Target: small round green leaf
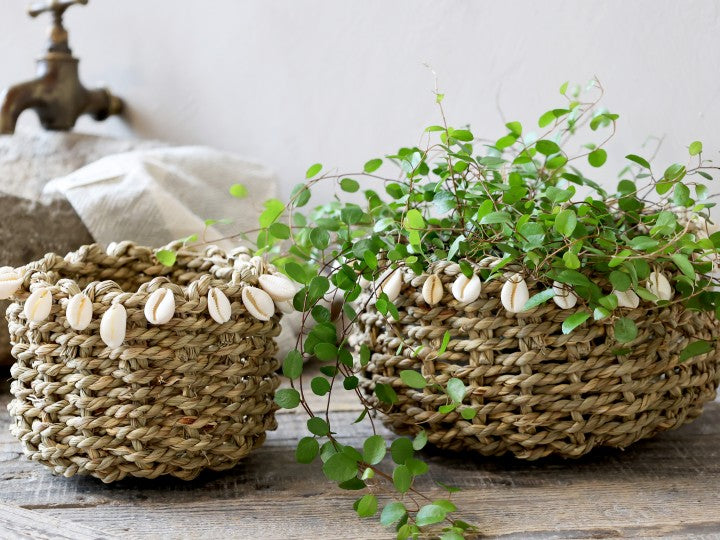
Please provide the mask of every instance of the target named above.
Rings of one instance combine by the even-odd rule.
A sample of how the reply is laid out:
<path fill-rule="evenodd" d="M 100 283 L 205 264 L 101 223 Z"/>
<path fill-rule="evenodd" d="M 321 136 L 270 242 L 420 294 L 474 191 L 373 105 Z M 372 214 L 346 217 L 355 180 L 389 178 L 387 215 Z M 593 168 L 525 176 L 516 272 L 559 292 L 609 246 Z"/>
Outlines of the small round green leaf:
<path fill-rule="evenodd" d="M 247 197 L 248 193 L 249 193 L 247 187 L 242 184 L 237 183 L 232 185 L 231 185 L 229 189 L 229 193 L 234 197 L 240 199 Z"/>
<path fill-rule="evenodd" d="M 394 469 L 393 474 L 393 483 L 396 489 L 401 493 L 407 492 L 411 485 L 412 481 L 412 476 L 407 466 L 403 465 L 399 465 Z"/>
<path fill-rule="evenodd" d="M 309 167 L 307 171 L 306 172 L 306 178 L 309 179 L 317 175 L 322 169 L 322 164 L 318 163 L 316 163 Z"/>
<path fill-rule="evenodd" d="M 159 262 L 165 266 L 171 267 L 175 264 L 176 260 L 176 253 L 172 251 L 168 250 L 160 250 L 156 252 L 156 257 Z"/>
<path fill-rule="evenodd" d="M 281 407 L 287 409 L 292 409 L 298 406 L 300 402 L 300 394 L 296 389 L 292 388 L 283 388 L 276 391 L 274 401 Z"/>
<path fill-rule="evenodd" d="M 416 516 L 416 524 L 420 527 L 440 523 L 445 519 L 447 512 L 444 507 L 434 504 L 422 506 Z"/>
<path fill-rule="evenodd" d="M 385 440 L 379 435 L 373 435 L 366 439 L 363 445 L 363 458 L 366 463 L 373 465 L 381 462 L 385 455 L 387 449 Z"/>
<path fill-rule="evenodd" d="M 320 396 L 324 396 L 329 392 L 331 387 L 330 382 L 326 378 L 321 376 L 316 376 L 311 381 L 311 388 L 314 394 Z"/>
<path fill-rule="evenodd" d="M 318 417 L 311 417 L 307 422 L 307 427 L 309 431 L 315 435 L 320 436 L 327 435 L 329 431 L 329 427 L 326 421 Z"/>
<path fill-rule="evenodd" d="M 356 180 L 349 178 L 343 178 L 340 182 L 341 189 L 346 192 L 351 193 L 358 192 L 360 185 Z"/>
<path fill-rule="evenodd" d="M 627 343 L 633 340 L 637 337 L 638 329 L 634 322 L 630 319 L 626 317 L 621 317 L 614 323 L 614 331 L 616 340 L 621 343 Z"/>
<path fill-rule="evenodd" d="M 284 376 L 292 380 L 297 378 L 302 374 L 303 366 L 303 359 L 301 353 L 297 350 L 290 350 L 283 362 L 282 369 Z"/>
<path fill-rule="evenodd" d="M 377 511 L 378 502 L 376 496 L 372 494 L 367 494 L 360 498 L 357 502 L 357 506 L 356 510 L 359 517 L 370 517 L 374 515 Z"/>
<path fill-rule="evenodd" d="M 346 454 L 342 452 L 339 452 L 329 457 L 329 459 L 323 464 L 323 472 L 327 478 L 336 482 L 343 482 L 355 477 L 358 472 L 358 467 L 356 462 Z"/>
<path fill-rule="evenodd" d="M 421 389 L 427 387 L 427 382 L 421 373 L 413 370 L 401 370 L 400 373 L 400 377 L 403 382 L 408 386 L 412 388 Z"/>
<path fill-rule="evenodd" d="M 375 159 L 369 160 L 369 161 L 365 163 L 363 169 L 365 173 L 372 173 L 376 171 L 382 164 L 382 159 L 377 158 Z"/>
<path fill-rule="evenodd" d="M 296 460 L 300 463 L 307 464 L 312 462 L 317 456 L 319 452 L 319 442 L 313 437 L 302 437 L 298 443 L 296 450 Z"/>
<path fill-rule="evenodd" d="M 405 464 L 408 459 L 412 457 L 414 452 L 411 440 L 405 437 L 401 437 L 393 441 L 390 448 L 391 455 L 394 462 L 398 464 Z"/>
<path fill-rule="evenodd" d="M 600 167 L 606 162 L 607 158 L 607 153 L 603 148 L 599 148 L 594 150 L 588 154 L 588 162 L 594 167 Z"/>

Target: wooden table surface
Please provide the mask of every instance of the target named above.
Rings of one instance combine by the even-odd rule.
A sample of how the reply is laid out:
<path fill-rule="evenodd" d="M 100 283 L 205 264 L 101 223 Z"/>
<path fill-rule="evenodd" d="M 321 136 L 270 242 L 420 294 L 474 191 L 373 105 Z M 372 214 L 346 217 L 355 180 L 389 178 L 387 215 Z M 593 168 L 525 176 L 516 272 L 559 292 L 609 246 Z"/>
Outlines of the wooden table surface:
<path fill-rule="evenodd" d="M 208 472 L 191 482 L 167 478 L 152 480 L 125 480 L 109 486 L 89 477 L 56 478 L 44 467 L 27 461 L 8 429 L 8 384 L 0 383 L 0 538 L 153 538 L 172 539 L 296 538 L 300 539 L 393 538 L 392 532 L 382 527 L 375 518 L 359 520 L 351 508 L 356 493 L 343 491 L 323 479 L 318 464 L 300 465 L 294 459 L 295 440 L 304 433 L 305 417 L 294 411 L 279 412 L 279 429 L 269 435 L 266 444 L 233 470 L 220 473 Z M 720 403 L 710 403 L 699 420 L 676 431 L 638 443 L 625 451 L 599 450 L 578 460 L 547 459 L 536 463 L 463 454 L 443 455 L 431 448 L 422 452 L 430 465 L 430 473 L 418 480 L 418 488 L 442 496 L 435 480 L 460 487 L 463 491 L 453 496 L 465 520 L 481 525 L 483 537 L 513 539 L 624 538 L 720 538 Z M 335 406 L 335 426 L 348 426 L 358 413 L 352 399 L 340 399 Z M 344 431 L 343 442 L 359 446 L 370 430 L 363 423 L 353 432 Z"/>

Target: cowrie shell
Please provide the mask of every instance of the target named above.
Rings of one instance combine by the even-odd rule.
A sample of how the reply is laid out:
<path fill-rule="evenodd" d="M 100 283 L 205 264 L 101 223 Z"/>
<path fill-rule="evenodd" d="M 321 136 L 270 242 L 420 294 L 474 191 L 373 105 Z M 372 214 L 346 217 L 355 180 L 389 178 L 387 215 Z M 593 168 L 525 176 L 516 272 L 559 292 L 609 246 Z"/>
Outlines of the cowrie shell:
<path fill-rule="evenodd" d="M 402 284 L 402 274 L 400 269 L 396 269 L 384 280 L 381 283 L 379 290 L 387 295 L 389 301 L 393 302 L 399 295 Z"/>
<path fill-rule="evenodd" d="M 261 321 L 269 321 L 275 312 L 275 306 L 271 297 L 264 290 L 251 286 L 247 286 L 242 291 L 242 300 L 245 307 L 252 316 Z"/>
<path fill-rule="evenodd" d="M 22 276 L 12 268 L 6 267 L 1 269 L 0 270 L 0 300 L 10 298 L 20 287 L 22 283 Z"/>
<path fill-rule="evenodd" d="M 286 301 L 292 299 L 297 292 L 295 287 L 289 279 L 283 276 L 268 274 L 259 275 L 258 281 L 261 288 L 275 301 Z"/>
<path fill-rule="evenodd" d="M 636 293 L 629 289 L 626 291 L 621 291 L 613 290 L 612 292 L 617 298 L 619 307 L 631 308 L 634 309 L 638 307 L 640 299 Z"/>
<path fill-rule="evenodd" d="M 164 324 L 170 321 L 174 315 L 176 306 L 175 302 L 174 295 L 168 288 L 160 288 L 153 292 L 148 299 L 145 305 L 144 314 L 147 320 L 152 324 L 159 325 Z"/>
<path fill-rule="evenodd" d="M 650 273 L 647 282 L 647 289 L 660 300 L 671 300 L 673 296 L 673 290 L 666 276 L 662 272 L 654 271 Z"/>
<path fill-rule="evenodd" d="M 501 292 L 501 300 L 502 304 L 507 311 L 513 313 L 518 313 L 523 311 L 525 305 L 529 299 L 529 292 L 526 281 L 520 274 L 513 274 L 503 285 Z"/>
<path fill-rule="evenodd" d="M 38 322 L 45 320 L 49 316 L 52 306 L 52 296 L 51 291 L 47 288 L 42 288 L 34 291 L 26 300 L 24 306 L 24 314 L 29 321 Z"/>
<path fill-rule="evenodd" d="M 208 293 L 208 311 L 213 320 L 220 324 L 223 324 L 229 321 L 231 317 L 231 304 L 224 292 L 218 288 L 211 288 Z"/>
<path fill-rule="evenodd" d="M 89 325 L 92 319 L 93 312 L 92 301 L 86 294 L 78 293 L 70 299 L 66 307 L 66 317 L 69 324 L 72 329 L 79 331 L 85 330 Z"/>
<path fill-rule="evenodd" d="M 578 298 L 577 297 L 570 286 L 557 281 L 553 282 L 553 289 L 555 296 L 553 296 L 553 300 L 560 309 L 572 309 L 577 303 Z"/>
<path fill-rule="evenodd" d="M 265 264 L 262 258 L 258 256 L 254 256 L 249 260 L 249 264 L 253 266 L 257 275 L 259 276 L 265 272 Z"/>
<path fill-rule="evenodd" d="M 109 348 L 114 349 L 120 347 L 125 339 L 126 334 L 127 314 L 125 307 L 121 304 L 114 304 L 102 315 L 100 326 L 100 335 L 102 340 Z"/>
<path fill-rule="evenodd" d="M 423 299 L 428 305 L 432 306 L 441 301 L 444 291 L 442 282 L 438 275 L 432 273 L 425 281 L 423 285 L 422 292 Z"/>
<path fill-rule="evenodd" d="M 289 314 L 295 312 L 294 306 L 291 300 L 287 300 L 285 301 L 275 301 L 274 303 L 278 310 L 285 314 Z"/>
<path fill-rule="evenodd" d="M 464 274 L 460 273 L 453 283 L 451 291 L 453 295 L 458 302 L 469 303 L 474 302 L 479 297 L 481 290 L 481 282 L 479 277 L 473 274 L 472 278 L 467 278 Z"/>

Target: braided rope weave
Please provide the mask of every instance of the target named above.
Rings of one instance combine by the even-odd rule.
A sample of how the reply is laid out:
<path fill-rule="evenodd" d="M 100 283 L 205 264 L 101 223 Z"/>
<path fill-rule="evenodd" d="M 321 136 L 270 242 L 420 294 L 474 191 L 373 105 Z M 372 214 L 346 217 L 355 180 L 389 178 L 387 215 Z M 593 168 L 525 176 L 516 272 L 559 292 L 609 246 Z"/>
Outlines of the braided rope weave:
<path fill-rule="evenodd" d="M 526 459 L 536 459 L 551 454 L 577 458 L 597 446 L 628 447 L 632 442 L 678 426 L 699 416 L 704 403 L 713 399 L 720 380 L 720 348 L 716 343 L 714 351 L 679 362 L 679 352 L 690 342 L 701 339 L 715 342 L 720 332 L 718 322 L 711 314 L 686 310 L 678 303 L 659 308 L 645 301 L 638 309 L 623 309 L 624 315 L 634 320 L 639 330 L 636 340 L 622 345 L 614 340 L 612 320 L 589 321 L 566 336 L 561 330 L 562 321 L 581 306 L 563 312 L 551 301 L 520 315 L 506 312 L 500 301 L 500 290 L 507 276 L 484 283 L 480 297 L 472 303 L 460 304 L 451 293 L 451 285 L 460 271 L 456 263 L 438 262 L 429 270 L 440 277 L 444 290 L 442 302 L 430 308 L 420 293 L 427 275 L 418 276 L 404 268 L 401 293 L 395 302 L 401 317 L 390 325 L 372 305 L 360 318 L 351 342 L 356 348 L 365 343 L 371 350 L 371 360 L 362 370 L 364 388 L 372 404 L 386 411 L 389 426 L 400 433 L 413 434 L 425 429 L 431 444 L 453 450 L 473 450 L 485 455 L 500 455 L 509 452 Z M 468 389 L 461 407 L 444 415 L 437 409 L 450 401 L 432 382 L 444 386 L 452 376 L 461 379 Z M 430 383 L 420 391 L 405 385 L 398 374 L 405 369 L 419 370 Z M 393 407 L 380 403 L 372 393 L 376 383 L 390 384 L 399 396 Z M 465 421 L 459 413 L 468 406 L 477 409 L 477 416 Z M 487 258 L 475 265 L 475 271 L 490 267 L 497 259 Z M 444 354 L 437 356 L 446 330 L 451 337 Z M 531 294 L 544 288 L 528 279 Z M 363 305 L 369 298 L 367 291 L 357 301 Z M 612 351 L 624 348 L 621 356 Z"/>
<path fill-rule="evenodd" d="M 26 455 L 65 476 L 87 473 L 109 483 L 129 475 L 153 479 L 166 473 L 189 481 L 206 468 L 218 470 L 230 468 L 265 440 L 265 431 L 275 429 L 273 394 L 278 385 L 275 337 L 279 332 L 278 316 L 265 323 L 250 316 L 240 300 L 243 286 L 257 283 L 258 269 L 243 252 L 228 256 L 216 247 L 208 248 L 204 254 L 180 255 L 172 269 L 157 262 L 152 250 L 126 242 L 112 245 L 106 253 L 97 245 L 86 246 L 63 258 L 53 253 L 23 268 L 24 282 L 7 312 L 13 355 L 16 360 L 11 372 L 13 400 L 8 407 L 14 420 L 11 430 L 22 443 Z M 128 312 L 125 344 L 116 349 L 107 348 L 99 336 L 100 317 L 114 303 L 122 303 Z M 175 316 L 166 324 L 154 326 L 146 321 L 142 308 L 150 294 L 162 286 L 172 290 L 176 303 Z M 82 291 L 93 301 L 94 318 L 89 327 L 80 333 L 70 329 L 64 313 L 69 298 Z M 22 307 L 30 292 L 39 287 L 50 287 L 54 302 L 49 319 L 38 323 L 26 320 Z M 219 287 L 232 303 L 232 318 L 225 324 L 216 323 L 207 312 L 208 288 Z"/>

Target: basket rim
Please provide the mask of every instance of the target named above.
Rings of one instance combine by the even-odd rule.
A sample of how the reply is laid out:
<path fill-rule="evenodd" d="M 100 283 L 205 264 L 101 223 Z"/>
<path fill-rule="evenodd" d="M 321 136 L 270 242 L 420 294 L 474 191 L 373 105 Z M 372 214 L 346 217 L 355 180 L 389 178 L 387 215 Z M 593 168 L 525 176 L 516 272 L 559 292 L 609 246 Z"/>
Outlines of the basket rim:
<path fill-rule="evenodd" d="M 62 256 L 50 252 L 42 258 L 15 269 L 21 275 L 22 284 L 12 296 L 12 301 L 22 301 L 38 288 L 48 288 L 54 298 L 68 298 L 78 293 L 94 291 L 93 298 L 103 303 L 98 297 L 109 296 L 111 303 L 136 303 L 145 299 L 159 288 L 166 288 L 172 291 L 178 303 L 189 300 L 194 289 L 196 294 L 205 295 L 212 288 L 219 288 L 229 297 L 240 297 L 244 286 L 256 284 L 263 262 L 250 257 L 248 248 L 240 247 L 228 253 L 213 244 L 200 251 L 184 250 L 182 242 L 175 242 L 159 248 L 153 248 L 128 241 L 109 244 L 107 248 L 97 243 L 85 245 Z M 116 279 L 93 279 L 93 275 L 112 268 L 111 261 L 122 261 L 115 269 L 131 269 L 133 265 L 148 264 L 143 270 L 138 270 L 137 274 L 145 274 L 149 279 L 130 290 L 121 286 Z M 157 260 L 156 253 L 164 249 L 177 250 L 177 261 L 172 267 L 164 265 Z M 175 282 L 171 276 L 180 269 L 194 271 L 198 274 L 184 283 Z M 94 272 L 81 273 L 79 269 L 84 265 L 95 265 Z M 264 265 L 269 271 L 276 271 L 271 265 Z M 81 275 L 87 279 L 80 280 Z"/>

